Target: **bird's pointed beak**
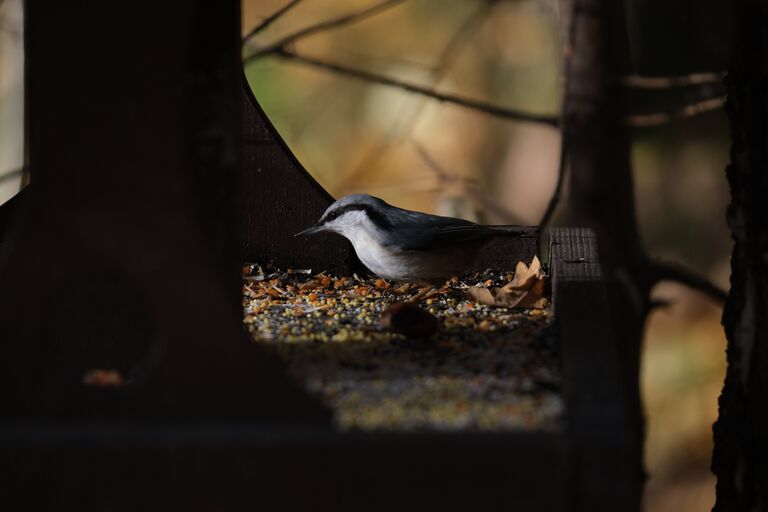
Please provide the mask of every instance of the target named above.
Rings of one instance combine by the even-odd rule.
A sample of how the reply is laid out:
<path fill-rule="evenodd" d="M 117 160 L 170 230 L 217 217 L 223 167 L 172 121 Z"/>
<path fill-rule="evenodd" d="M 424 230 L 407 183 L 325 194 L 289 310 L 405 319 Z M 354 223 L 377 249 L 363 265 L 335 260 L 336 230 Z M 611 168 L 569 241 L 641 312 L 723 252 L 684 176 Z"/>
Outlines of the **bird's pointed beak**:
<path fill-rule="evenodd" d="M 299 232 L 294 235 L 294 236 L 298 236 L 311 235 L 324 231 L 325 231 L 325 227 L 321 225 L 316 225 Z"/>

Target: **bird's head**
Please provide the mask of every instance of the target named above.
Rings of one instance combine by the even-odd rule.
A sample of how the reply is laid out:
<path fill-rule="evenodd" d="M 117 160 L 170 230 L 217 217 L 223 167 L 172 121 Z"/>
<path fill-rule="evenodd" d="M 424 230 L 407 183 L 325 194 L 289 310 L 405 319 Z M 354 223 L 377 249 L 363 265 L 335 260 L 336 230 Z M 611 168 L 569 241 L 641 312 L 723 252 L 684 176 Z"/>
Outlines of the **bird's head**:
<path fill-rule="evenodd" d="M 357 230 L 363 229 L 368 230 L 378 229 L 384 230 L 391 226 L 386 213 L 393 208 L 381 199 L 365 194 L 352 194 L 339 199 L 329 206 L 315 225 L 296 234 L 296 236 L 313 234 L 326 231 L 338 233 L 348 238 Z"/>

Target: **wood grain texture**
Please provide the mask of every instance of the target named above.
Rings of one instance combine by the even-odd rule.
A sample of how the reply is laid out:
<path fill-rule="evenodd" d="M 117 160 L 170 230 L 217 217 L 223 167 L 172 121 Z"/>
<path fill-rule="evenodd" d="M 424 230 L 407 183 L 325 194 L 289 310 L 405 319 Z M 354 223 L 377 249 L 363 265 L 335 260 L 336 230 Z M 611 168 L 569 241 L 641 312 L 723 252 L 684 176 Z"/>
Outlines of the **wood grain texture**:
<path fill-rule="evenodd" d="M 571 441 L 574 501 L 571 510 L 582 511 L 625 511 L 638 510 L 640 503 L 641 481 L 636 474 L 637 462 L 634 458 L 634 448 L 628 406 L 624 398 L 619 359 L 610 322 L 610 314 L 600 270 L 596 237 L 590 229 L 552 228 L 551 233 L 550 264 L 553 281 L 552 286 L 556 336 L 559 342 L 563 371 L 563 384 L 567 414 L 567 427 Z"/>
<path fill-rule="evenodd" d="M 334 274 L 347 275 L 362 268 L 348 242 L 341 237 L 327 234 L 313 236 L 293 237 L 294 234 L 315 224 L 325 210 L 334 200 L 301 165 L 268 119 L 251 92 L 249 85 L 243 77 L 242 83 L 243 135 L 241 168 L 239 184 L 243 223 L 243 261 L 265 263 L 272 262 L 283 268 L 310 268 L 317 272 L 327 270 Z"/>
<path fill-rule="evenodd" d="M 570 20 L 563 38 L 566 58 L 563 130 L 568 149 L 568 217 L 573 224 L 593 229 L 600 241 L 600 262 L 611 311 L 610 319 L 615 337 L 623 381 L 621 386 L 633 417 L 631 427 L 636 452 L 630 457 L 637 464 L 635 475 L 639 482 L 644 482 L 644 421 L 640 390 L 640 374 L 643 334 L 647 314 L 651 307 L 650 292 L 655 282 L 652 278 L 648 257 L 642 242 L 637 221 L 631 154 L 631 132 L 622 120 L 629 110 L 629 92 L 613 78 L 631 73 L 632 59 L 627 29 L 627 2 L 611 0 L 560 0 L 560 12 L 567 12 Z M 636 508 L 641 499 L 637 496 Z"/>
<path fill-rule="evenodd" d="M 529 265 L 533 258 L 538 252 L 538 238 L 534 237 L 528 238 L 514 238 L 500 239 L 486 249 L 480 256 L 478 260 L 475 264 L 475 270 L 482 271 L 489 268 L 504 271 L 514 270 L 517 261 L 523 261 Z"/>

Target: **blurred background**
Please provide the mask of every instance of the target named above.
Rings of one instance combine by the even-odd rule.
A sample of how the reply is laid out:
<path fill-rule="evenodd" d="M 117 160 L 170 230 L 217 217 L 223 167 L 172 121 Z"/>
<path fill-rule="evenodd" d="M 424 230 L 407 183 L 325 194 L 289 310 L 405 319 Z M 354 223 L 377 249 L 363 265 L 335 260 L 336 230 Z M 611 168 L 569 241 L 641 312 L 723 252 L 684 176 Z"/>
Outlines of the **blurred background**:
<path fill-rule="evenodd" d="M 512 121 L 405 91 L 402 87 L 379 85 L 273 54 L 246 60 L 245 71 L 256 97 L 301 163 L 335 197 L 359 191 L 377 195 L 399 206 L 486 222 L 538 223 L 556 182 L 561 134 L 550 126 Z M 295 53 L 443 93 L 536 114 L 558 115 L 562 95 L 560 19 L 556 0 L 393 0 L 374 15 L 348 25 L 307 35 L 287 46 Z M 725 369 L 725 340 L 720 322 L 721 308 L 701 295 L 677 285 L 663 284 L 654 289 L 654 297 L 669 303 L 650 314 L 644 350 L 642 381 L 648 428 L 646 460 L 650 477 L 644 506 L 647 511 L 709 510 L 714 502 L 714 477 L 710 474 L 711 432 Z M 653 128 L 638 128 L 634 134 L 633 159 L 639 222 L 650 255 L 683 262 L 722 287 L 728 288 L 730 240 L 724 217 L 729 194 L 725 177 L 729 145 L 727 121 L 721 109 Z M 0 204 L 21 188 L 24 162 L 23 33 L 21 0 L 0 0 Z M 698 18 L 665 16 L 647 2 L 632 2 L 633 52 L 639 63 L 661 63 L 662 71 L 692 72 L 712 64 L 712 55 L 724 52 L 716 30 Z M 244 57 L 259 53 L 284 37 L 325 20 L 332 20 L 380 3 L 376 0 L 316 0 L 301 2 L 244 44 Z M 243 0 L 244 36 L 290 0 Z M 673 20 L 660 28 L 645 22 L 649 15 L 660 20 Z M 643 44 L 646 31 L 653 31 L 657 47 Z M 434 162 L 431 166 L 416 148 L 421 147 Z M 676 69 L 681 61 L 696 69 Z"/>
<path fill-rule="evenodd" d="M 21 188 L 24 160 L 24 50 L 22 0 L 0 0 L 0 205 L 14 195 Z"/>
<path fill-rule="evenodd" d="M 286 48 L 326 67 L 269 53 L 271 45 L 312 25 L 361 12 L 381 1 L 319 0 L 299 3 L 244 44 L 245 72 L 256 98 L 305 168 L 335 197 L 365 191 L 399 206 L 490 223 L 507 222 L 538 223 L 556 182 L 560 145 L 560 131 L 544 125 L 512 121 L 328 69 L 333 64 L 448 94 L 536 114 L 558 115 L 562 96 L 560 21 L 557 0 L 420 0 L 389 2 L 372 16 L 298 38 Z M 646 511 L 701 511 L 713 507 L 715 480 L 709 470 L 712 442 L 711 427 L 717 415 L 717 400 L 725 373 L 725 338 L 720 324 L 721 306 L 682 286 L 663 283 L 652 294 L 668 304 L 650 314 L 644 348 L 642 383 L 647 419 L 646 462 L 650 477 L 646 491 Z M 729 159 L 728 121 L 721 108 L 656 127 L 635 129 L 632 154 L 639 222 L 650 255 L 684 263 L 727 290 L 731 244 L 724 217 L 729 195 L 724 171 Z M 683 24 L 666 23 L 666 30 L 683 41 L 660 52 L 652 45 L 633 43 L 633 55 L 650 71 L 689 73 L 723 59 L 724 49 L 718 33 L 688 16 Z M 243 0 L 243 35 L 291 2 L 283 0 Z M 635 41 L 659 28 L 647 23 L 650 2 L 636 2 L 644 9 L 629 9 Z M 683 91 L 688 100 L 709 93 L 696 88 Z M 678 99 L 663 93 L 652 100 L 667 104 Z M 655 33 L 663 47 L 670 39 Z M 681 61 L 695 69 L 674 67 Z M 422 147 L 434 165 L 419 154 Z"/>

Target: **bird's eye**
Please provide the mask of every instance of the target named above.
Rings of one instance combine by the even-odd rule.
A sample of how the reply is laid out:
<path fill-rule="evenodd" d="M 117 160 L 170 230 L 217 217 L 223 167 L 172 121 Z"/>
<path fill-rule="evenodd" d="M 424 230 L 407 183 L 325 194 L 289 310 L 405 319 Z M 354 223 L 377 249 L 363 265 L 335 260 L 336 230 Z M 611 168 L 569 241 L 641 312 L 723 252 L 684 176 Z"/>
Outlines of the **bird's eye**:
<path fill-rule="evenodd" d="M 335 219 L 338 215 L 338 212 L 334 211 L 328 214 L 326 218 L 327 220 L 331 220 Z"/>

